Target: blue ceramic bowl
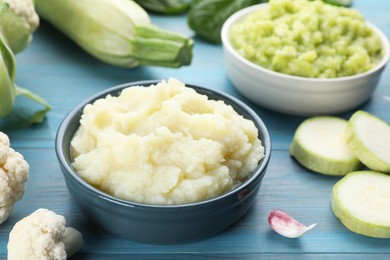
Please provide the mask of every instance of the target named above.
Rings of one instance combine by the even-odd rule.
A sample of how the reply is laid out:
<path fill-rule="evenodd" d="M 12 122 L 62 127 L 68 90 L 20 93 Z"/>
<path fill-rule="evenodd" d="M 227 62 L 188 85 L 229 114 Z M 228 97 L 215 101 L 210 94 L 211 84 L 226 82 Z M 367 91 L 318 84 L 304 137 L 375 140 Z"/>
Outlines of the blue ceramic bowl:
<path fill-rule="evenodd" d="M 160 81 L 143 81 L 120 85 L 103 91 L 85 100 L 71 110 L 61 123 L 56 136 L 56 152 L 69 192 L 82 212 L 91 220 L 106 230 L 122 238 L 142 243 L 159 244 L 169 244 L 182 243 L 201 240 L 214 235 L 224 230 L 240 219 L 252 206 L 259 189 L 270 159 L 271 149 L 271 142 L 267 128 L 257 114 L 246 105 L 235 98 L 218 91 L 191 85 L 185 85 L 194 89 L 199 93 L 206 95 L 211 99 L 222 100 L 233 107 L 238 113 L 254 122 L 259 131 L 259 137 L 265 149 L 265 156 L 248 179 L 239 186 L 232 190 L 215 198 L 195 203 L 180 205 L 153 205 L 138 203 L 116 198 L 92 186 L 81 178 L 71 165 L 72 159 L 70 153 L 70 142 L 75 132 L 78 128 L 84 106 L 110 94 L 116 96 L 125 88 L 138 85 L 147 87 Z"/>

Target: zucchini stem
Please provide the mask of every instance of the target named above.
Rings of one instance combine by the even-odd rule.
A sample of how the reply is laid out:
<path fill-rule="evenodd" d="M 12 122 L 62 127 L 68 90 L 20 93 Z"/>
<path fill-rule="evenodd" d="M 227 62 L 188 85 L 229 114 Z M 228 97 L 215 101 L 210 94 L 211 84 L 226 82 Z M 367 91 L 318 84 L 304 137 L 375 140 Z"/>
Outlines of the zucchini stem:
<path fill-rule="evenodd" d="M 134 49 L 133 53 L 135 58 L 139 61 L 140 64 L 147 65 L 165 66 L 172 67 L 178 67 L 182 65 L 190 65 L 192 58 L 192 48 L 194 44 L 193 40 L 188 38 L 159 28 L 154 26 L 135 26 L 136 36 L 131 41 Z"/>

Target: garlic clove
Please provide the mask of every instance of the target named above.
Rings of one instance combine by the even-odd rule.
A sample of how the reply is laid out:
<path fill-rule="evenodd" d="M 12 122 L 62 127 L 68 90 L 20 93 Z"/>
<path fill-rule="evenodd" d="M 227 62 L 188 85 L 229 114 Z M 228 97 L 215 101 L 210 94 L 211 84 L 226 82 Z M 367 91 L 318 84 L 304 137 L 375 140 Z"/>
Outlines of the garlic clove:
<path fill-rule="evenodd" d="M 271 228 L 276 232 L 281 235 L 285 237 L 292 238 L 297 238 L 301 236 L 306 232 L 310 230 L 316 226 L 316 223 L 309 226 L 306 226 L 293 218 L 286 213 L 282 211 L 277 209 L 273 209 L 269 214 L 268 218 L 268 222 Z"/>

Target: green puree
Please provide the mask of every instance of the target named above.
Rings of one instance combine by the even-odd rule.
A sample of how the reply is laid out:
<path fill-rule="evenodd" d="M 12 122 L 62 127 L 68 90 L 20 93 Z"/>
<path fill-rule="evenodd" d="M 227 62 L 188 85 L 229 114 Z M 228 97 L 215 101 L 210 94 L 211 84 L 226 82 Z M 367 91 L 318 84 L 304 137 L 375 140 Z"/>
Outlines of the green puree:
<path fill-rule="evenodd" d="M 381 40 L 366 23 L 362 15 L 356 10 L 343 7 L 332 6 L 319 1 L 295 0 L 270 0 L 269 6 L 249 15 L 241 22 L 232 27 L 230 32 L 232 44 L 241 55 L 250 61 L 271 70 L 292 75 L 315 78 L 332 78 L 349 76 L 364 72 L 374 67 L 381 58 Z"/>

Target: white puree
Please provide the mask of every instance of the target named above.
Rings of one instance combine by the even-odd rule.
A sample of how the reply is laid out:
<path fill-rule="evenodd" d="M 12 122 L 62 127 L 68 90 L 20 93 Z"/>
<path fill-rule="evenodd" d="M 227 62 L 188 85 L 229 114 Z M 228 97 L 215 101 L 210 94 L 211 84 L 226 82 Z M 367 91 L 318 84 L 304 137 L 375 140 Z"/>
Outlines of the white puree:
<path fill-rule="evenodd" d="M 71 143 L 74 161 L 73 166 L 83 179 L 100 189 L 121 199 L 150 204 L 182 204 L 200 201 L 215 197 L 231 189 L 246 179 L 257 166 L 259 162 L 264 156 L 264 149 L 258 137 L 258 131 L 253 122 L 242 117 L 222 101 L 208 100 L 207 96 L 199 94 L 176 79 L 171 80 L 147 87 L 136 86 L 124 89 L 118 97 L 108 96 L 85 107 L 80 122 L 80 126 Z"/>

